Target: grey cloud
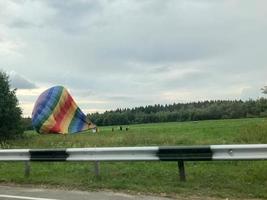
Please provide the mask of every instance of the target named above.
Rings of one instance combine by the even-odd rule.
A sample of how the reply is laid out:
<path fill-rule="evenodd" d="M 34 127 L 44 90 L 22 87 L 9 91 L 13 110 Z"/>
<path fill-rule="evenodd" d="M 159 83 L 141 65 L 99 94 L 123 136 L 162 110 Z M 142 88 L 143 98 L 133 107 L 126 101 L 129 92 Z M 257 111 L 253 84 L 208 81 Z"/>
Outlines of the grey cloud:
<path fill-rule="evenodd" d="M 79 89 L 81 90 L 77 89 L 79 90 L 75 89 L 72 89 L 74 90 L 71 90 L 71 93 L 75 95 L 76 97 L 76 95 L 80 97 L 92 98 L 90 97 L 95 96 L 96 92 L 90 89 L 83 90 Z"/>
<path fill-rule="evenodd" d="M 93 12 L 94 13 L 100 10 L 101 10 L 101 5 L 100 1 L 96 1 L 92 0 L 84 1 L 79 0 L 77 1 L 67 1 L 69 2 L 58 1 L 48 0 L 47 3 L 52 7 L 57 10 L 58 14 L 58 16 L 66 17 L 67 19 L 74 18 L 79 18 L 84 15 L 89 13 L 89 14 Z"/>
<path fill-rule="evenodd" d="M 127 62 L 131 61 L 159 63 L 174 62 L 181 62 L 191 60 L 206 59 L 226 53 L 236 43 L 232 41 L 231 35 L 235 34 L 237 30 L 230 31 L 226 28 L 227 37 L 222 37 L 221 33 L 223 24 L 223 20 L 219 20 L 218 24 L 213 20 L 208 19 L 204 20 L 199 11 L 191 17 L 194 18 L 201 17 L 194 22 L 190 17 L 188 20 L 193 23 L 190 25 L 186 24 L 186 18 L 174 14 L 175 8 L 179 9 L 179 3 L 173 3 L 173 8 L 166 7 L 163 19 L 157 17 L 155 13 L 150 17 L 139 11 L 140 16 L 134 17 L 132 12 L 122 18 L 117 22 L 113 16 L 110 20 L 108 15 L 99 16 L 99 20 L 103 18 L 107 21 L 108 26 L 104 28 L 93 29 L 91 28 L 82 30 L 78 33 L 73 35 L 77 38 L 60 36 L 61 32 L 48 40 L 57 40 L 46 44 L 55 50 L 52 56 L 56 62 L 62 62 L 58 65 L 67 68 L 71 68 L 70 63 L 74 62 L 77 66 L 72 66 L 83 70 L 94 69 L 94 71 L 100 71 L 104 70 L 109 71 L 125 71 L 130 70 Z M 65 13 L 70 6 L 58 4 L 55 7 Z M 77 14 L 74 18 L 80 19 L 79 9 L 86 8 L 86 6 L 82 6 L 78 3 Z M 109 3 L 102 12 L 110 13 Z M 149 0 L 147 4 L 153 7 L 153 3 L 152 4 Z M 60 27 L 65 26 L 62 22 Z M 88 13 L 80 12 L 86 15 Z M 65 16 L 64 13 L 59 16 Z M 84 37 L 87 33 L 88 37 Z M 65 19 L 66 23 L 69 20 Z M 204 4 L 204 7 L 208 4 Z"/>
<path fill-rule="evenodd" d="M 26 28 L 36 27 L 36 25 L 32 23 L 19 19 L 17 19 L 13 21 L 9 24 L 9 27 L 14 28 L 23 28 L 21 29 Z"/>
<path fill-rule="evenodd" d="M 46 2 L 49 6 L 55 10 L 55 13 L 54 18 L 46 23 L 47 26 L 50 26 L 55 29 L 60 29 L 66 33 L 67 34 L 80 34 L 80 31 L 83 31 L 88 25 L 92 24 L 91 19 L 94 15 L 99 13 L 102 9 L 102 5 L 101 5 L 100 1 L 95 1 L 91 0 L 87 1 L 67 1 L 69 2 L 57 1 L 50 0 Z"/>
<path fill-rule="evenodd" d="M 213 75 L 208 72 L 200 71 L 196 72 L 190 72 L 185 74 L 184 76 L 170 79 L 165 80 L 163 90 L 167 87 L 172 88 L 194 88 L 196 89 L 200 87 L 204 87 L 209 82 L 211 82 L 212 76 Z"/>
<path fill-rule="evenodd" d="M 11 73 L 10 75 L 11 85 L 13 88 L 22 89 L 33 89 L 38 87 L 35 84 L 28 80 L 24 77 L 16 73 Z"/>
<path fill-rule="evenodd" d="M 115 96 L 111 96 L 105 97 L 108 99 L 114 101 L 131 101 L 135 100 L 135 98 L 130 96 L 117 95 Z"/>

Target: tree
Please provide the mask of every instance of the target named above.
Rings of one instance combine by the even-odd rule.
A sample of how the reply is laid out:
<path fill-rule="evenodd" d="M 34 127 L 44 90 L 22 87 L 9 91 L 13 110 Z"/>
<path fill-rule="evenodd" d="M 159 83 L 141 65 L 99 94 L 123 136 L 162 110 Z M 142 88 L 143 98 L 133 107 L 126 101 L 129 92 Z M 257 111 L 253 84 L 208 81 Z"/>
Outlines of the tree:
<path fill-rule="evenodd" d="M 21 116 L 22 112 L 21 110 L 18 106 L 18 102 L 15 92 L 16 94 L 16 89 L 12 90 L 10 88 L 9 78 L 7 74 L 4 72 L 0 71 L 0 139 L 6 139 L 13 138 L 17 136 L 21 133 L 22 133 L 21 124 Z"/>

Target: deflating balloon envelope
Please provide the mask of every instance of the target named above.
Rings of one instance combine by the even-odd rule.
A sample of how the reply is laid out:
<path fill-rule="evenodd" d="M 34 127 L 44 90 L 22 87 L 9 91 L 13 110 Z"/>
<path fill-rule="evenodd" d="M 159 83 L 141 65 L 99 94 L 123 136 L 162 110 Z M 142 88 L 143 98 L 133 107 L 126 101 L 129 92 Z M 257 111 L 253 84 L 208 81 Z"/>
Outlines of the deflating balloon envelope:
<path fill-rule="evenodd" d="M 45 91 L 40 95 L 35 104 L 34 109 L 32 113 L 32 123 L 34 127 L 38 133 L 53 133 L 64 134 L 75 133 L 83 131 L 90 129 L 97 128 L 86 116 L 77 105 L 67 90 L 67 89 L 62 86 L 56 86 L 51 88 L 50 88 Z"/>

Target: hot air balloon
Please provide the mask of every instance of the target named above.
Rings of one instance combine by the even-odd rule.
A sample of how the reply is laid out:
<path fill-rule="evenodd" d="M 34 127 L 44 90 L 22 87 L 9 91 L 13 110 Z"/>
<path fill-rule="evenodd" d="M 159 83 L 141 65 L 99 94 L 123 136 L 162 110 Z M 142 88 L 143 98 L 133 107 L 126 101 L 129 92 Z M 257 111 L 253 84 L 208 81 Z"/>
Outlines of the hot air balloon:
<path fill-rule="evenodd" d="M 77 133 L 83 131 L 91 129 L 95 129 L 96 127 L 86 116 L 77 105 L 74 101 L 72 97 L 67 90 L 67 89 L 62 86 L 56 86 L 51 88 L 50 88 L 43 92 L 38 98 L 35 104 L 32 114 L 32 123 L 35 129 L 39 133 L 45 133 L 68 134 Z"/>

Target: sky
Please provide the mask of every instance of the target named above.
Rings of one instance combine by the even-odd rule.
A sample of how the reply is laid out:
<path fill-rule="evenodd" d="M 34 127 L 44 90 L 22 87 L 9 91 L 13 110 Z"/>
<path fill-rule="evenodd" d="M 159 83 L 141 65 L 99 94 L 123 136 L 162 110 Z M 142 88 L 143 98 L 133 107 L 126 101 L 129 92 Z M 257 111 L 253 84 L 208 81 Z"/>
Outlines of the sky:
<path fill-rule="evenodd" d="M 263 0 L 231 0 L 227 1 L 187 0 L 79 0 L 61 1 L 47 0 L 43 1 L 23 0 L 2 0 L 0 4 L 0 70 L 5 71 L 9 75 L 12 88 L 17 88 L 17 95 L 24 116 L 30 116 L 35 102 L 39 95 L 48 88 L 57 85 L 62 85 L 66 87 L 82 110 L 86 113 L 97 112 L 119 108 L 129 108 L 148 105 L 222 99 L 226 100 L 241 99 L 256 99 L 264 95 L 260 89 L 267 84 L 267 1 Z"/>

